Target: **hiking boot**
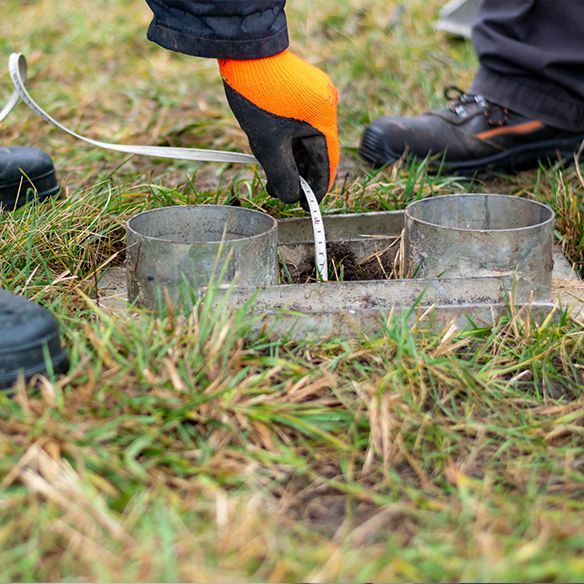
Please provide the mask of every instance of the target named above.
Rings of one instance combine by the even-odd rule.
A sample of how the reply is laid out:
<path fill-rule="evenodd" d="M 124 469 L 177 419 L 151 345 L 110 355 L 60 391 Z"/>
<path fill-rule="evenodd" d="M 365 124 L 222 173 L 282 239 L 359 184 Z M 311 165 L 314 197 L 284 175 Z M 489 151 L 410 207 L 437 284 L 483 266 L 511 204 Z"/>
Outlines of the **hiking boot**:
<path fill-rule="evenodd" d="M 509 172 L 537 167 L 540 162 L 562 158 L 571 158 L 584 140 L 584 132 L 574 133 L 553 128 L 536 119 L 529 118 L 491 102 L 479 95 L 466 94 L 457 88 L 448 88 L 445 92 L 445 97 L 452 100 L 446 108 L 433 110 L 417 117 L 382 117 L 373 122 L 364 132 L 359 152 L 364 159 L 376 167 L 394 163 L 407 154 L 419 161 L 433 155 L 429 168 L 465 175 L 473 175 L 478 173 Z"/>
<path fill-rule="evenodd" d="M 36 374 L 42 374 L 47 372 L 47 359 L 51 362 L 53 371 L 57 373 L 63 372 L 68 367 L 67 358 L 61 346 L 57 322 L 50 312 L 38 305 L 22 297 L 13 295 L 0 288 L 0 389 L 7 389 L 13 385 L 21 374 L 26 380 Z"/>
<path fill-rule="evenodd" d="M 35 198 L 42 200 L 57 194 L 60 189 L 56 176 L 54 165 L 50 157 L 44 152 L 38 149 L 29 147 L 0 147 L 0 210 L 12 210 Z"/>

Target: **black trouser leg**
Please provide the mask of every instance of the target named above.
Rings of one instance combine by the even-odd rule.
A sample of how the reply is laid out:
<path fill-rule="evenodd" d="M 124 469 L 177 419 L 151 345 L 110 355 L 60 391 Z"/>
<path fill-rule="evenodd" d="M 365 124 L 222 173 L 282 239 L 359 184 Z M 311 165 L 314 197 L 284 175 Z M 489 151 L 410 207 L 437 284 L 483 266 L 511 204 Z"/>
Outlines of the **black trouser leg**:
<path fill-rule="evenodd" d="M 538 119 L 550 126 L 574 132 L 584 131 L 584 0 L 482 0 L 478 21 L 473 30 L 473 42 L 480 61 L 480 67 L 473 84 L 472 93 L 483 95 L 489 100 L 531 118 Z"/>

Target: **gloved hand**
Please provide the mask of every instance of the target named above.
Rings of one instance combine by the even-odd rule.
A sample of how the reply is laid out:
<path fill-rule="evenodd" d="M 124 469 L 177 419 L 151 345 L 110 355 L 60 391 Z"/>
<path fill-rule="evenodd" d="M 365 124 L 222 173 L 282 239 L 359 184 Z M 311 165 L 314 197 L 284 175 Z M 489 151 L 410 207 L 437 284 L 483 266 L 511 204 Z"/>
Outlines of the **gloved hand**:
<path fill-rule="evenodd" d="M 275 56 L 254 60 L 219 60 L 219 66 L 229 104 L 241 127 L 247 135 L 253 152 L 266 173 L 268 194 L 287 203 L 294 203 L 304 198 L 299 184 L 299 173 L 307 180 L 319 201 L 323 198 L 334 182 L 340 156 L 338 139 L 337 118 L 338 91 L 328 76 L 321 70 L 307 63 L 287 50 Z"/>

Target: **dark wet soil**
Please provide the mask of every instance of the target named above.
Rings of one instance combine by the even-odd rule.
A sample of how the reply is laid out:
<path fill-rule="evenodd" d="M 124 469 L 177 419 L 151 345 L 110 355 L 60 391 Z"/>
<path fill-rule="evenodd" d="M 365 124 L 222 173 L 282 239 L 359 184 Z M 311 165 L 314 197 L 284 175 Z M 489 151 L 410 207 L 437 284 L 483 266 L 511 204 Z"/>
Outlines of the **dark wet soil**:
<path fill-rule="evenodd" d="M 360 281 L 389 279 L 394 277 L 394 272 L 392 262 L 388 254 L 376 254 L 364 259 L 358 260 L 348 244 L 340 242 L 328 242 L 327 247 L 329 280 L 336 281 Z M 309 265 L 299 270 L 288 264 L 284 273 L 289 272 L 282 280 L 288 283 L 301 284 L 317 281 L 317 276 L 314 258 L 311 258 Z"/>

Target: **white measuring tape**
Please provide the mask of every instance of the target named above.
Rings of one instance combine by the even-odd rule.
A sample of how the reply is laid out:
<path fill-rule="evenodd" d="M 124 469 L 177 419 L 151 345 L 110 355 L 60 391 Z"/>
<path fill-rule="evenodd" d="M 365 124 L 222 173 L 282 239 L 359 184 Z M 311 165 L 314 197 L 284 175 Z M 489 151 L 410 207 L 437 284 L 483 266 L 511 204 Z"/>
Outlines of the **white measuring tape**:
<path fill-rule="evenodd" d="M 24 54 L 14 53 L 9 56 L 9 74 L 15 89 L 7 104 L 0 112 L 0 122 L 5 119 L 17 104 L 20 99 L 35 113 L 44 120 L 60 130 L 77 139 L 99 148 L 118 152 L 145 156 L 192 161 L 228 163 L 258 163 L 257 159 L 251 155 L 242 153 L 192 148 L 183 148 L 117 144 L 99 141 L 81 135 L 65 127 L 46 112 L 37 104 L 26 89 L 27 69 L 27 63 Z M 300 183 L 307 200 L 312 220 L 315 244 L 315 261 L 319 278 L 324 281 L 328 280 L 328 272 L 325 231 L 318 202 L 311 188 L 304 178 L 300 177 Z"/>

